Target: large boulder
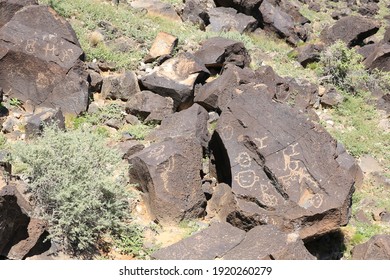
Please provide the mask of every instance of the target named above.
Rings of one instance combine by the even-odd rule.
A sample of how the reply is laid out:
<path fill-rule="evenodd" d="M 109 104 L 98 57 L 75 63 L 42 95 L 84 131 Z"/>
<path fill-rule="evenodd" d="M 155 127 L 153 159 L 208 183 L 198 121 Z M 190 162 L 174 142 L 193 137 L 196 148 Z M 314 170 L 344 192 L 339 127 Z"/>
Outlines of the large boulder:
<path fill-rule="evenodd" d="M 25 6 L 34 5 L 38 4 L 36 0 L 0 0 L 0 12 L 1 16 L 0 21 L 0 28 L 9 21 L 10 21 L 16 12 Z"/>
<path fill-rule="evenodd" d="M 179 53 L 177 56 L 166 61 L 160 66 L 155 68 L 152 72 L 142 77 L 140 81 L 143 87 L 162 96 L 171 97 L 174 102 L 174 110 L 186 108 L 192 104 L 193 96 L 193 92 L 195 84 L 204 82 L 209 75 L 209 72 L 201 61 L 189 53 Z"/>
<path fill-rule="evenodd" d="M 280 7 L 271 2 L 273 1 L 263 0 L 260 6 L 259 10 L 262 16 L 264 26 L 268 29 L 277 33 L 281 37 L 286 39 L 290 44 L 296 45 L 300 42 L 306 40 L 306 35 L 305 31 L 301 26 L 301 25 L 294 20 L 294 17 Z"/>
<path fill-rule="evenodd" d="M 207 31 L 218 32 L 236 31 L 240 33 L 249 32 L 254 31 L 257 27 L 258 23 L 256 19 L 251 16 L 246 15 L 241 13 L 237 13 L 237 11 L 232 8 L 219 7 L 215 8 L 209 10 L 208 14 L 209 18 L 209 24 L 206 28 Z"/>
<path fill-rule="evenodd" d="M 88 103 L 88 95 L 87 74 L 80 59 L 84 54 L 79 45 L 76 35 L 68 22 L 59 16 L 50 7 L 35 5 L 30 5 L 18 10 L 7 23 L 0 28 L 0 81 L 4 91 L 10 98 L 17 98 L 24 102 L 29 100 L 35 105 L 50 107 L 54 108 L 59 107 L 65 113 L 78 114 L 86 110 Z"/>
<path fill-rule="evenodd" d="M 215 2 L 218 6 L 227 7 L 231 7 L 235 9 L 241 13 L 254 16 L 257 18 L 262 18 L 260 17 L 258 9 L 263 0 L 215 0 Z"/>
<path fill-rule="evenodd" d="M 377 69 L 383 71 L 390 71 L 390 43 L 384 43 L 382 44 L 378 44 L 371 53 L 364 61 L 365 67 L 371 70 L 373 69 Z"/>
<path fill-rule="evenodd" d="M 205 25 L 209 24 L 209 20 L 208 11 L 211 9 L 216 7 L 216 6 L 213 0 L 186 0 L 184 4 L 183 10 L 181 16 L 184 21 L 189 21 L 199 26 L 203 29 L 204 29 Z"/>
<path fill-rule="evenodd" d="M 150 91 L 141 91 L 130 98 L 126 104 L 126 112 L 136 116 L 147 123 L 150 122 L 159 122 L 167 116 L 173 113 L 173 102 L 172 98 L 168 97 L 164 97 L 154 93 Z"/>
<path fill-rule="evenodd" d="M 221 69 L 225 64 L 231 63 L 236 65 L 242 68 L 249 66 L 251 60 L 247 50 L 242 42 L 240 42 L 220 37 L 213 37 L 201 43 L 202 47 L 194 54 L 197 58 L 205 64 L 207 68 L 214 68 Z"/>
<path fill-rule="evenodd" d="M 239 244 L 245 238 L 245 231 L 236 228 L 225 222 L 223 223 L 215 223 L 206 229 L 192 236 L 170 246 L 159 250 L 152 255 L 153 259 L 166 260 L 212 260 L 221 257 Z"/>
<path fill-rule="evenodd" d="M 264 90 L 251 89 L 244 92 L 228 105 L 219 118 L 210 146 L 215 159 L 218 181 L 230 185 L 237 199 L 237 210 L 229 214 L 228 221 L 238 227 L 247 230 L 262 224 L 272 224 L 284 231 L 296 231 L 303 240 L 326 233 L 346 224 L 349 220 L 351 199 L 354 188 L 354 181 L 335 159 L 337 143 L 322 127 L 313 123 L 304 115 L 284 104 L 272 100 Z"/>
<path fill-rule="evenodd" d="M 101 92 L 104 98 L 114 100 L 119 99 L 123 101 L 127 101 L 134 95 L 140 92 L 140 90 L 137 77 L 135 73 L 131 71 L 126 71 L 120 74 L 115 74 L 105 77 L 103 80 Z"/>
<path fill-rule="evenodd" d="M 352 251 L 352 259 L 357 260 L 390 260 L 390 235 L 374 235 L 370 240 L 365 243 L 355 246 Z"/>
<path fill-rule="evenodd" d="M 346 43 L 348 47 L 352 47 L 358 45 L 363 45 L 363 40 L 375 34 L 379 29 L 380 23 L 374 20 L 370 19 L 360 16 L 349 16 L 339 19 L 334 25 L 323 30 L 321 34 L 321 38 L 323 42 L 329 45 L 335 43 L 338 39 Z"/>
<path fill-rule="evenodd" d="M 24 192 L 20 185 L 12 184 L 0 187 L 0 256 L 10 259 L 23 259 L 28 256 L 31 250 L 38 247 L 40 242 L 43 242 L 42 236 L 46 233 L 47 224 L 45 221 L 31 217 L 32 206 L 29 203 L 23 193 Z"/>
<path fill-rule="evenodd" d="M 137 0 L 135 1 L 131 1 L 130 4 L 132 8 L 137 9 L 145 9 L 149 15 L 161 17 L 178 22 L 181 22 L 181 18 L 180 18 L 171 4 L 163 2 L 164 1 L 154 0 Z"/>
<path fill-rule="evenodd" d="M 207 123 L 209 116 L 207 112 L 204 108 L 197 104 L 193 104 L 190 108 L 184 110 L 173 114 L 168 116 L 161 121 L 161 126 L 156 129 L 149 134 L 146 138 L 146 140 L 153 141 L 161 141 L 172 138 L 180 137 L 191 138 L 198 142 L 202 147 L 207 148 L 209 140 L 209 133 L 207 127 Z"/>
<path fill-rule="evenodd" d="M 258 226 L 250 230 L 246 235 L 244 240 L 238 245 L 223 256 L 223 260 L 313 260 L 317 258 L 313 257 L 305 247 L 303 242 L 296 233 L 287 234 L 280 231 L 272 225 L 267 225 L 265 226 Z"/>
<path fill-rule="evenodd" d="M 200 173 L 202 169 L 202 147 L 197 141 L 191 138 L 184 138 L 178 137 L 152 145 L 138 153 L 132 156 L 129 160 L 131 167 L 129 173 L 131 182 L 137 185 L 140 190 L 143 194 L 150 216 L 157 221 L 164 224 L 177 223 L 185 219 L 189 219 L 198 218 L 204 215 L 204 210 L 206 203 L 205 195 L 203 193 Z"/>

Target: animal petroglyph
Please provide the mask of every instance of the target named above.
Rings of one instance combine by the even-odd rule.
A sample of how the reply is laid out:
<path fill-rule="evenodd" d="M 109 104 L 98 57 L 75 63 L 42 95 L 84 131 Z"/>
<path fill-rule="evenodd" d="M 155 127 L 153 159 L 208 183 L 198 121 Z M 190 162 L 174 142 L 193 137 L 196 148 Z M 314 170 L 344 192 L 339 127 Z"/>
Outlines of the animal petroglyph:
<path fill-rule="evenodd" d="M 227 125 L 222 128 L 222 135 L 221 135 L 224 141 L 225 140 L 229 140 L 233 137 L 233 133 L 234 133 L 233 127 L 229 126 L 231 125 Z"/>
<path fill-rule="evenodd" d="M 64 48 L 61 52 L 60 60 L 63 62 L 71 60 L 70 59 L 70 55 L 73 55 L 74 51 L 73 53 L 73 49 L 64 50 Z"/>
<path fill-rule="evenodd" d="M 237 173 L 237 174 L 234 178 L 234 180 L 236 180 L 239 186 L 243 188 L 250 188 L 254 186 L 257 181 L 258 183 L 259 179 L 259 178 L 253 170 L 244 170 L 246 171 L 241 171 Z"/>
<path fill-rule="evenodd" d="M 299 144 L 297 143 L 291 146 L 291 153 L 287 153 L 287 148 L 283 150 L 284 166 L 284 171 L 288 171 L 289 173 L 283 176 L 279 177 L 285 191 L 289 189 L 294 181 L 297 181 L 300 185 L 304 181 L 314 188 L 318 185 L 313 179 L 312 176 L 308 173 L 306 168 L 301 166 L 303 164 L 298 160 L 293 160 L 292 157 L 301 154 L 295 151 L 295 147 Z"/>
<path fill-rule="evenodd" d="M 164 157 L 165 157 L 164 151 L 165 149 L 165 145 L 161 145 L 161 146 L 156 147 L 151 150 L 148 156 L 148 158 L 156 158 L 154 159 L 159 160 Z"/>
<path fill-rule="evenodd" d="M 259 142 L 259 146 L 258 149 L 260 150 L 268 146 L 264 144 L 264 141 L 268 139 L 268 136 L 266 136 L 262 138 L 255 138 L 255 141 Z"/>
<path fill-rule="evenodd" d="M 250 167 L 251 165 L 251 159 L 250 155 L 246 152 L 241 152 L 237 157 L 235 160 L 241 167 L 246 168 Z"/>

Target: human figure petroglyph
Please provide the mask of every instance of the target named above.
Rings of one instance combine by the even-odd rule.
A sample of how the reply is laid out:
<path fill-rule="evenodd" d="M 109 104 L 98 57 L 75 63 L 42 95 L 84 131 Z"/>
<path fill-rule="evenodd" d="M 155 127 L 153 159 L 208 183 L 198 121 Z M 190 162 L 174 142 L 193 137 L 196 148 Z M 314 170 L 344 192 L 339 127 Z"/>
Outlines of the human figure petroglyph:
<path fill-rule="evenodd" d="M 262 138 L 255 138 L 255 141 L 259 142 L 260 146 L 257 148 L 260 150 L 268 146 L 264 144 L 264 141 L 268 139 L 268 136 L 266 136 Z"/>
<path fill-rule="evenodd" d="M 165 149 L 165 145 L 161 145 L 161 146 L 156 147 L 152 149 L 147 157 L 150 158 L 156 158 L 154 159 L 159 160 L 164 157 L 165 157 L 164 151 Z"/>
<path fill-rule="evenodd" d="M 250 155 L 246 152 L 241 152 L 237 157 L 235 160 L 241 167 L 246 168 L 250 167 L 251 165 L 251 159 Z"/>
<path fill-rule="evenodd" d="M 233 127 L 229 126 L 231 125 L 227 125 L 223 127 L 222 130 L 221 137 L 222 135 L 223 140 L 230 140 L 232 137 L 234 132 Z"/>
<path fill-rule="evenodd" d="M 288 146 L 292 149 L 292 153 L 290 154 L 285 153 L 287 152 L 288 147 L 287 148 L 283 150 L 284 166 L 284 171 L 291 170 L 295 170 L 298 168 L 299 162 L 298 160 L 292 160 L 291 157 L 295 156 L 300 154 L 300 153 L 295 151 L 295 147 L 299 144 L 297 143 L 293 144 L 295 145 Z"/>
<path fill-rule="evenodd" d="M 51 53 L 52 57 L 53 56 L 57 55 L 56 54 L 57 49 L 54 44 L 47 43 L 44 49 L 45 52 L 45 56 L 48 56 L 48 53 L 52 52 Z"/>
<path fill-rule="evenodd" d="M 257 181 L 258 183 L 259 179 L 259 178 L 253 170 L 244 170 L 246 171 L 241 171 L 237 173 L 237 174 L 234 178 L 234 180 L 236 180 L 239 186 L 243 188 L 249 188 L 254 186 Z"/>

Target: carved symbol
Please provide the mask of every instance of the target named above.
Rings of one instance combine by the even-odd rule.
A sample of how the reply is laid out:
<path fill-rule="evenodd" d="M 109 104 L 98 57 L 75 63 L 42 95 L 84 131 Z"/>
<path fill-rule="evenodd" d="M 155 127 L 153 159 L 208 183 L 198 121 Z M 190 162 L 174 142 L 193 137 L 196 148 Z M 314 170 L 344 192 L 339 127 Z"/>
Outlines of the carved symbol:
<path fill-rule="evenodd" d="M 73 56 L 74 51 L 73 53 L 73 49 L 69 49 L 67 50 L 63 50 L 61 51 L 61 55 L 60 59 L 63 63 L 65 61 L 69 61 L 70 59 L 70 55 L 71 53 Z"/>
<path fill-rule="evenodd" d="M 36 40 L 34 39 L 28 39 L 27 42 L 25 49 L 26 51 L 27 52 L 31 54 L 34 54 L 35 52 L 35 48 Z"/>
<path fill-rule="evenodd" d="M 259 178 L 253 170 L 246 170 L 238 173 L 237 174 L 234 178 L 237 181 L 238 185 L 242 187 L 243 188 L 248 188 L 253 187 L 255 183 L 259 181 Z"/>
<path fill-rule="evenodd" d="M 269 138 L 267 137 L 269 136 L 266 136 L 262 138 L 255 138 L 255 141 L 259 142 L 260 146 L 257 148 L 260 150 L 268 146 L 266 145 L 264 145 L 264 141 Z"/>
<path fill-rule="evenodd" d="M 297 143 L 290 146 L 292 150 L 290 154 L 286 152 L 288 148 L 283 151 L 284 165 L 284 171 L 290 172 L 286 175 L 279 177 L 279 179 L 282 183 L 283 187 L 285 191 L 291 186 L 293 181 L 297 181 L 300 185 L 304 180 L 313 187 L 318 186 L 311 176 L 307 171 L 305 167 L 300 167 L 300 160 L 292 160 L 292 156 L 299 155 L 300 153 L 295 151 L 295 147 L 299 144 Z"/>
<path fill-rule="evenodd" d="M 166 191 L 169 192 L 168 188 L 168 184 L 169 174 L 170 173 L 174 170 L 175 166 L 175 164 L 174 157 L 171 157 L 161 166 L 163 171 L 161 173 L 161 178 L 163 182 L 164 185 L 163 186 Z M 160 165 L 159 168 L 160 170 Z"/>
<path fill-rule="evenodd" d="M 39 72 L 38 75 L 36 83 L 37 83 L 37 87 L 41 89 L 44 88 L 49 85 L 50 81 L 49 80 L 43 73 Z"/>
<path fill-rule="evenodd" d="M 45 55 L 46 57 L 48 54 L 48 52 L 51 52 L 52 57 L 53 56 L 57 55 L 56 54 L 57 49 L 54 44 L 47 43 L 45 49 L 44 47 Z M 51 44 L 51 48 L 50 46 Z"/>
<path fill-rule="evenodd" d="M 230 140 L 232 137 L 234 132 L 232 127 L 229 125 L 227 125 L 222 128 L 222 135 L 221 135 L 224 141 L 225 140 Z"/>
<path fill-rule="evenodd" d="M 165 156 L 164 152 L 165 148 L 165 145 L 161 145 L 161 146 L 156 147 L 151 150 L 148 156 L 148 158 L 152 158 L 152 157 L 156 159 L 157 160 L 159 160 Z"/>
<path fill-rule="evenodd" d="M 261 185 L 262 197 L 263 202 L 267 205 L 272 206 L 276 206 L 278 204 L 278 200 L 277 199 L 274 195 L 266 193 L 268 192 L 269 187 L 265 185 Z"/>
<path fill-rule="evenodd" d="M 313 207 L 318 208 L 322 205 L 323 201 L 323 194 L 317 194 L 319 193 L 315 194 L 313 197 L 309 198 L 311 199 L 309 200 Z"/>
<path fill-rule="evenodd" d="M 68 91 L 69 89 L 69 92 L 73 93 L 78 91 L 79 90 L 74 81 L 69 81 L 66 83 L 66 87 Z"/>
<path fill-rule="evenodd" d="M 246 168 L 251 166 L 251 158 L 247 152 L 241 152 L 235 160 L 240 166 Z"/>

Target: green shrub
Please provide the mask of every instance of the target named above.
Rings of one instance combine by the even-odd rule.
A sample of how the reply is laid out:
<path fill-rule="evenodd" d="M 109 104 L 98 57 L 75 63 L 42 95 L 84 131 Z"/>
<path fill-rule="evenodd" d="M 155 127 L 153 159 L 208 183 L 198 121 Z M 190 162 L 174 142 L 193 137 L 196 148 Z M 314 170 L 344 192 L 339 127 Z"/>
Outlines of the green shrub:
<path fill-rule="evenodd" d="M 85 254 L 94 250 L 104 234 L 110 234 L 114 235 L 126 227 L 129 216 L 128 190 L 126 189 L 125 170 L 120 156 L 113 150 L 107 147 L 104 138 L 89 128 L 78 129 L 70 131 L 62 131 L 54 126 L 49 126 L 44 129 L 42 136 L 28 143 L 18 142 L 12 146 L 12 163 L 16 165 L 24 165 L 28 168 L 22 169 L 23 175 L 28 177 L 29 183 L 29 188 L 36 206 L 36 215 L 48 220 L 50 237 L 56 240 L 75 253 Z"/>

